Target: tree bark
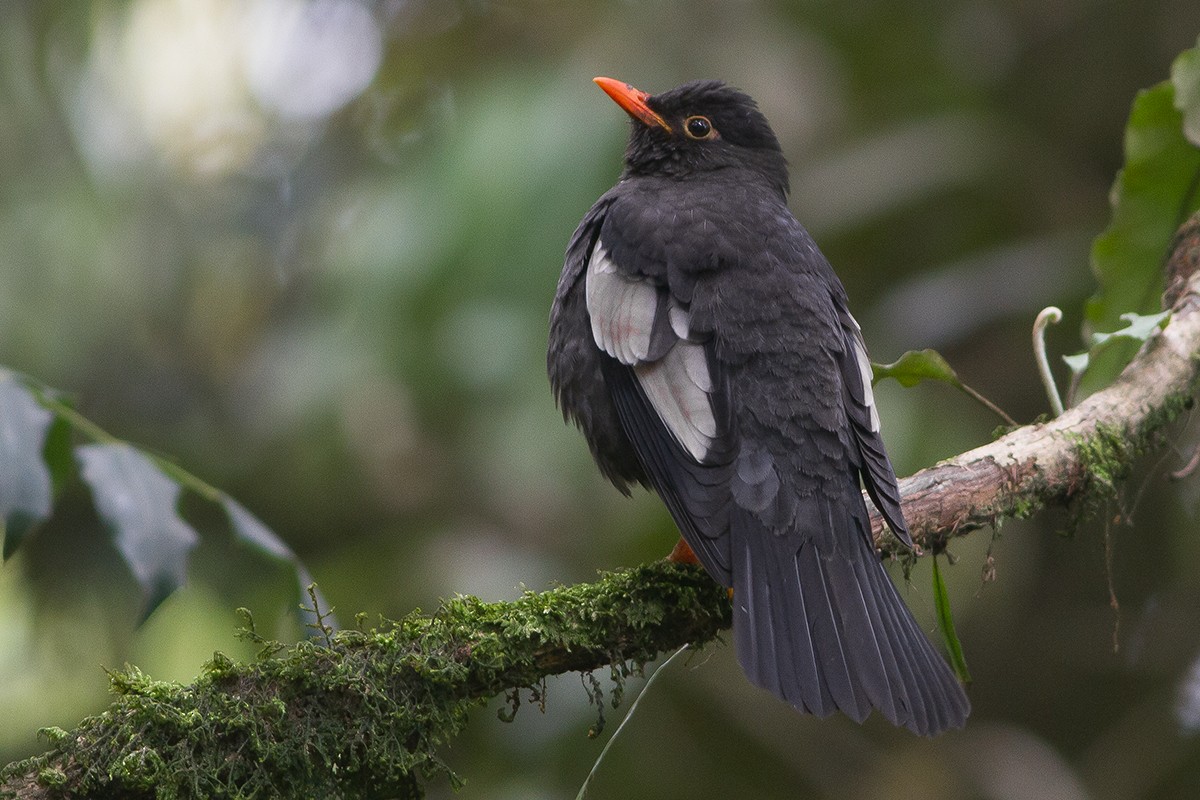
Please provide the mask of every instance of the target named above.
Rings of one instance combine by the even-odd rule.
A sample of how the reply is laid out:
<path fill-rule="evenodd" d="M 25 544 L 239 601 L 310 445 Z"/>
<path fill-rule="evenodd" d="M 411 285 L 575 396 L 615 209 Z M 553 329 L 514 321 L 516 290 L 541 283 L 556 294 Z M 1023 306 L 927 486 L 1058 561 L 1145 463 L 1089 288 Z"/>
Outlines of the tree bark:
<path fill-rule="evenodd" d="M 193 684 L 182 686 L 153 681 L 135 671 L 113 674 L 114 701 L 108 710 L 71 731 L 49 730 L 50 751 L 0 771 L 0 798 L 218 796 L 421 797 L 423 781 L 451 775 L 434 750 L 461 729 L 469 709 L 487 698 L 525 686 L 537 691 L 544 676 L 611 665 L 616 683 L 661 653 L 710 641 L 731 623 L 728 596 L 697 568 L 662 562 L 600 576 L 597 582 L 527 594 L 514 602 L 487 604 L 469 597 L 450 601 L 431 616 L 414 615 L 371 631 L 326 632 L 323 640 L 286 647 L 263 642 L 265 656 L 242 666 L 217 656 Z M 1191 404 L 1198 377 L 1200 341 L 1200 215 L 1181 228 L 1168 263 L 1165 304 L 1174 311 L 1168 326 L 1148 343 L 1114 383 L 1048 423 L 1022 426 L 993 442 L 947 460 L 901 481 L 905 515 L 916 542 L 935 552 L 953 537 L 1046 507 L 1111 495 L 1137 455 L 1161 445 L 1166 427 Z M 877 541 L 885 553 L 899 548 L 873 512 Z"/>

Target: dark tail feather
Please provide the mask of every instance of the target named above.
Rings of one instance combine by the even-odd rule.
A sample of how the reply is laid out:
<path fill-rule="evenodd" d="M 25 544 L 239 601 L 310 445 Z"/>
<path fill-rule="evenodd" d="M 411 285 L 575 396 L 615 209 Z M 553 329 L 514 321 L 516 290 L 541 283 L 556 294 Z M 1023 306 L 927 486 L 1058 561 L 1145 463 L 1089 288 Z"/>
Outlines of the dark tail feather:
<path fill-rule="evenodd" d="M 734 629 L 737 650 L 743 667 L 755 682 L 800 709 L 821 717 L 828 716 L 838 709 L 825 681 L 820 678 L 823 673 L 809 625 L 793 626 L 789 620 L 807 618 L 803 595 L 797 592 L 783 592 L 776 588 L 796 580 L 793 564 L 780 559 L 765 558 L 753 548 L 742 548 L 738 554 L 740 560 L 735 566 L 735 575 L 752 575 L 766 572 L 766 579 L 734 582 L 743 588 L 736 590 L 734 600 L 738 615 L 769 621 L 766 625 L 735 624 Z"/>
<path fill-rule="evenodd" d="M 944 659 L 936 652 L 908 610 L 865 535 L 865 521 L 852 509 L 838 508 L 831 511 L 833 530 L 810 536 L 771 533 L 747 512 L 736 512 L 732 527 L 735 638 L 739 660 L 751 681 L 781 697 L 800 710 L 824 717 L 838 709 L 860 723 L 874 707 L 893 723 L 927 737 L 964 724 L 970 703 Z"/>
<path fill-rule="evenodd" d="M 810 544 L 801 547 L 794 557 L 796 579 L 779 587 L 781 593 L 795 592 L 799 587 L 807 613 L 807 624 L 811 629 L 819 664 L 823 667 L 822 673 L 837 708 L 859 723 L 870 714 L 871 706 L 855 662 L 860 660 L 846 634 L 852 633 L 839 615 L 839 609 L 835 598 L 836 582 L 831 580 L 826 571 L 829 564 L 819 557 L 814 557 L 815 551 Z M 795 625 L 795 619 L 786 619 L 785 625 Z"/>

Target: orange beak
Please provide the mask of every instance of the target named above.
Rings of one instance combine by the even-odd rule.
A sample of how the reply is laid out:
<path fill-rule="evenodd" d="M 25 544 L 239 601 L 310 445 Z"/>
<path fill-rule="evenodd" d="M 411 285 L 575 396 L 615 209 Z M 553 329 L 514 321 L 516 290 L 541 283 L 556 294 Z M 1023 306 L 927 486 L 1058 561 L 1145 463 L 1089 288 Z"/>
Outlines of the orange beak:
<path fill-rule="evenodd" d="M 649 126 L 658 125 L 670 134 L 671 129 L 667 122 L 657 113 L 648 106 L 647 101 L 650 95 L 626 83 L 608 77 L 596 77 L 593 81 L 624 110 L 632 117 Z"/>

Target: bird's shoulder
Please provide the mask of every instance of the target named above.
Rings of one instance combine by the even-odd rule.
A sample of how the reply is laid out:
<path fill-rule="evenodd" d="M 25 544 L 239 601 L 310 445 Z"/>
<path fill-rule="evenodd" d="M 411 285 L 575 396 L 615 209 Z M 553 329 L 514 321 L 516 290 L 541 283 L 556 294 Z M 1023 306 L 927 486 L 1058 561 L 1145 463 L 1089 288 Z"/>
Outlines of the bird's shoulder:
<path fill-rule="evenodd" d="M 794 217 L 782 196 L 762 182 L 740 179 L 740 172 L 731 169 L 728 175 L 710 176 L 704 180 L 682 180 L 653 176 L 627 176 L 596 204 L 602 207 L 598 236 L 612 260 L 627 272 L 669 282 L 671 277 L 739 266 L 747 260 L 780 262 L 797 261 L 809 237 Z"/>

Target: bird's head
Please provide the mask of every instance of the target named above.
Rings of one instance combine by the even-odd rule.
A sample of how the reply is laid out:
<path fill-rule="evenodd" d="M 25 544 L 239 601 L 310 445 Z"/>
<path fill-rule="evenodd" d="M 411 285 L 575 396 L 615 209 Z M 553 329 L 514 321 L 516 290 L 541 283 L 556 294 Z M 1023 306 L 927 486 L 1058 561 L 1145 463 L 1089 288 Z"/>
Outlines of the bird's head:
<path fill-rule="evenodd" d="M 653 96 L 623 82 L 598 76 L 594 81 L 631 116 L 634 122 L 625 157 L 628 173 L 688 178 L 730 168 L 746 168 L 758 173 L 783 194 L 788 190 L 787 166 L 777 138 L 751 97 L 719 81 L 693 81 Z"/>

